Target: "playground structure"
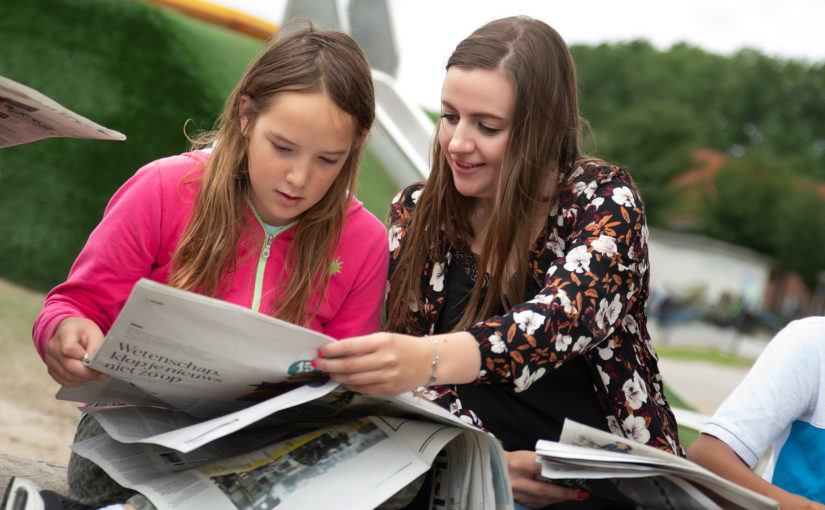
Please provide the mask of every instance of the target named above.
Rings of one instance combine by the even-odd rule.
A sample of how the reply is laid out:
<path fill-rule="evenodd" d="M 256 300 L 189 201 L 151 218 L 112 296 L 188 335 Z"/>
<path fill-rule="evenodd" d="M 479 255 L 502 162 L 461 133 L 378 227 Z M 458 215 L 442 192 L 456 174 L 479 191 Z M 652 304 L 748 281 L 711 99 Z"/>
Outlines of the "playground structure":
<path fill-rule="evenodd" d="M 337 0 L 288 0 L 282 19 L 308 17 L 316 27 L 340 29 L 350 34 L 364 50 L 373 68 L 373 78 L 376 96 L 376 119 L 368 143 L 368 149 L 376 157 L 399 188 L 426 178 L 429 173 L 430 141 L 435 125 L 419 107 L 399 93 L 394 77 L 398 61 L 388 3 L 384 0 L 349 0 L 347 10 Z M 278 30 L 278 26 L 230 8 L 199 0 L 141 0 L 160 8 L 165 8 L 263 40 L 268 38 Z"/>
<path fill-rule="evenodd" d="M 146 3 L 158 7 L 167 8 L 206 22 L 222 26 L 231 30 L 260 39 L 266 39 L 278 30 L 278 26 L 271 23 L 232 9 L 201 0 L 141 0 Z"/>

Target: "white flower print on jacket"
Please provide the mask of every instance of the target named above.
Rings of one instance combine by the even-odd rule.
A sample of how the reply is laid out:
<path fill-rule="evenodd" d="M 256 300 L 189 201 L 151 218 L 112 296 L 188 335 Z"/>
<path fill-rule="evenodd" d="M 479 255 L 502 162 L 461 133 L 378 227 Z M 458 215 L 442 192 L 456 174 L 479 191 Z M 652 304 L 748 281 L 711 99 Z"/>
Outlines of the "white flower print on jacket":
<path fill-rule="evenodd" d="M 421 194 L 422 190 L 420 189 L 415 191 L 410 195 L 410 196 L 413 203 L 416 204 Z"/>
<path fill-rule="evenodd" d="M 630 415 L 623 421 L 622 428 L 627 437 L 641 443 L 646 443 L 650 438 L 650 433 L 646 426 L 644 417 Z"/>
<path fill-rule="evenodd" d="M 516 312 L 513 315 L 514 320 L 521 330 L 525 332 L 528 335 L 533 335 L 538 328 L 543 325 L 547 317 L 531 310 L 524 310 L 526 311 Z"/>
<path fill-rule="evenodd" d="M 572 343 L 572 336 L 560 333 L 556 335 L 555 346 L 558 351 L 566 351 Z"/>
<path fill-rule="evenodd" d="M 635 410 L 639 409 L 643 403 L 647 402 L 648 396 L 645 384 L 638 372 L 634 371 L 632 379 L 625 382 L 622 388 L 629 406 Z"/>
<path fill-rule="evenodd" d="M 608 303 L 607 299 L 602 299 L 599 304 L 599 309 L 596 315 L 596 323 L 599 329 L 603 330 L 608 328 L 608 327 L 612 329 L 612 325 L 617 321 L 622 310 L 622 303 L 619 295 L 617 293 L 613 298 L 612 302 Z"/>
<path fill-rule="evenodd" d="M 626 187 L 622 186 L 613 189 L 612 200 L 618 204 L 627 207 L 632 208 L 636 205 L 632 190 Z"/>
<path fill-rule="evenodd" d="M 506 344 L 499 334 L 494 334 L 487 337 L 491 344 L 491 351 L 498 354 L 504 353 L 506 350 Z"/>
<path fill-rule="evenodd" d="M 613 237 L 604 235 L 600 235 L 600 237 L 591 243 L 592 248 L 599 253 L 605 256 L 610 258 L 614 257 L 617 253 L 617 247 L 615 239 Z"/>
<path fill-rule="evenodd" d="M 588 272 L 590 269 L 590 261 L 592 257 L 591 253 L 588 252 L 587 246 L 582 245 L 574 248 L 566 255 L 565 260 L 564 269 L 571 272 L 580 273 Z"/>
<path fill-rule="evenodd" d="M 546 242 L 546 248 L 550 250 L 558 257 L 564 256 L 565 242 L 559 235 L 558 229 L 553 229 L 550 233 Z"/>
<path fill-rule="evenodd" d="M 521 392 L 527 389 L 537 380 L 543 376 L 546 371 L 543 367 L 531 373 L 529 365 L 525 365 L 523 368 L 522 375 L 514 380 L 515 392 Z"/>
<path fill-rule="evenodd" d="M 573 304 L 565 291 L 559 288 L 555 293 L 539 294 L 527 302 L 531 304 L 550 305 L 554 302 L 557 302 L 568 316 L 578 313 L 577 309 Z"/>
<path fill-rule="evenodd" d="M 598 183 L 595 181 L 591 181 L 588 183 L 582 182 L 584 181 L 580 181 L 575 184 L 574 188 L 574 192 L 578 195 L 584 194 L 587 199 L 591 199 L 597 188 Z"/>
<path fill-rule="evenodd" d="M 401 237 L 403 234 L 403 229 L 397 225 L 393 225 L 389 230 L 389 250 L 393 251 L 400 247 Z"/>
<path fill-rule="evenodd" d="M 445 277 L 443 266 L 442 264 L 437 262 L 433 266 L 432 277 L 431 275 L 430 284 L 435 292 L 440 292 L 443 290 L 444 280 L 444 275 Z"/>

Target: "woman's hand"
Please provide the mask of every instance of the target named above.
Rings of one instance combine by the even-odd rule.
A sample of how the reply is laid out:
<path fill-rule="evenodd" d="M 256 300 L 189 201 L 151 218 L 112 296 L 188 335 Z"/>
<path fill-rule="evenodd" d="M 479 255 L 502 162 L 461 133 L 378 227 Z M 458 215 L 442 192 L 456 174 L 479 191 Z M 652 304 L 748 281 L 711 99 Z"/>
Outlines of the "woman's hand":
<path fill-rule="evenodd" d="M 61 321 L 57 328 L 53 337 L 49 340 L 45 355 L 45 362 L 48 368 L 49 375 L 60 384 L 68 387 L 77 386 L 89 380 L 107 380 L 108 376 L 87 367 L 83 361 L 84 356 L 95 351 L 103 341 L 104 336 L 100 328 L 91 320 L 79 317 L 70 317 Z"/>
<path fill-rule="evenodd" d="M 418 337 L 393 333 L 379 333 L 346 339 L 324 346 L 319 352 L 319 357 L 313 361 L 313 367 L 329 373 L 333 380 L 353 390 L 365 393 L 393 395 L 431 384 L 447 384 L 471 382 L 477 378 L 480 368 L 480 352 L 475 338 L 466 331 L 426 337 Z M 434 370 L 437 381 L 430 383 Z"/>
<path fill-rule="evenodd" d="M 433 351 L 433 346 L 429 339 L 392 333 L 377 333 L 365 336 L 349 338 L 326 346 L 318 350 L 319 358 L 312 361 L 315 368 L 329 373 L 333 380 L 353 390 L 365 393 L 388 395 L 395 395 L 427 384 L 431 374 Z"/>
<path fill-rule="evenodd" d="M 581 501 L 589 498 L 589 493 L 583 490 L 561 486 L 538 480 L 537 478 L 541 473 L 541 465 L 536 460 L 538 455 L 533 451 L 522 451 L 505 452 L 514 499 L 521 504 L 530 508 L 542 508 L 551 504 L 566 501 Z"/>

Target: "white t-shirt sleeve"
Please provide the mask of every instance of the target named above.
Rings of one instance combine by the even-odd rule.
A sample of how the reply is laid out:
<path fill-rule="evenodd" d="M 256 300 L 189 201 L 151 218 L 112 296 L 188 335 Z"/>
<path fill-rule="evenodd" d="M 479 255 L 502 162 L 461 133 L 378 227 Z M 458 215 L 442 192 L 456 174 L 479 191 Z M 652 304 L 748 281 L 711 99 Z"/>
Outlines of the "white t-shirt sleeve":
<path fill-rule="evenodd" d="M 799 419 L 810 423 L 812 415 L 816 412 L 823 383 L 820 373 L 825 362 L 825 317 L 815 317 L 791 322 L 771 340 L 743 380 L 719 407 L 701 431 L 725 442 L 751 469 L 772 444 L 781 445 L 788 434 L 792 423 Z"/>

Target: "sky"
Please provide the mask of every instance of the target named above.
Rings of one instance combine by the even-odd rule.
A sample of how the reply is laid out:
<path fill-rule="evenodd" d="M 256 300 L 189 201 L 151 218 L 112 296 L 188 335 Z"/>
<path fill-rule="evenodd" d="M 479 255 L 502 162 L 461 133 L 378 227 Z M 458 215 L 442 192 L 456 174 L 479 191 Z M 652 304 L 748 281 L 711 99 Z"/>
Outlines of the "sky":
<path fill-rule="evenodd" d="M 563 0 L 388 0 L 393 24 L 399 61 L 396 87 L 407 100 L 437 111 L 440 107 L 440 91 L 447 59 L 457 43 L 486 22 L 503 16 L 526 15 L 543 20 L 557 30 L 568 44 L 595 44 L 644 39 L 663 51 L 678 42 L 685 42 L 713 53 L 729 55 L 745 47 L 754 48 L 769 56 L 798 59 L 813 62 L 825 62 L 825 0 L 656 0 Z M 208 0 L 214 3 L 230 7 L 276 24 L 282 23 L 286 0 Z M 347 0 L 337 0 L 342 8 Z"/>

